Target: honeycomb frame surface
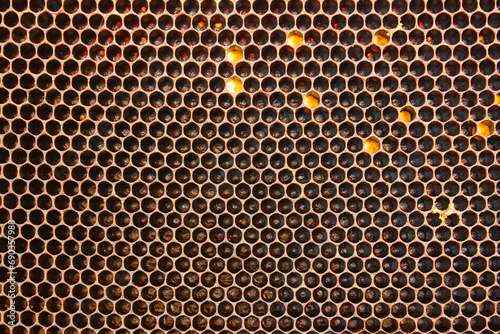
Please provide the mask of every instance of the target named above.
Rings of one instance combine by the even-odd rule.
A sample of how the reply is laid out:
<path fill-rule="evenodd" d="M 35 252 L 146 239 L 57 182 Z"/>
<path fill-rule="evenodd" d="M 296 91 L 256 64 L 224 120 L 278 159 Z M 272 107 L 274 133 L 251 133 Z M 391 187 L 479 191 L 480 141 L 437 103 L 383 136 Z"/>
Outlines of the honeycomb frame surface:
<path fill-rule="evenodd" d="M 490 0 L 339 0 L 234 0 L 175 1 L 150 0 L 13 0 L 0 3 L 0 333 L 84 333 L 88 334 L 197 333 L 500 333 L 500 1 Z"/>

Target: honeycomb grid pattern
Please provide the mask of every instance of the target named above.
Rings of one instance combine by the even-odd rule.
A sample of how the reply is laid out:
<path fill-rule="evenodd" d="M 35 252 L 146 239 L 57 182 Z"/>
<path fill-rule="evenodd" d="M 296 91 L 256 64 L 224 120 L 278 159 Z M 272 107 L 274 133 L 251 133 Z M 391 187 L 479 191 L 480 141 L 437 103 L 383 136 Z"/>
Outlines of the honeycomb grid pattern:
<path fill-rule="evenodd" d="M 500 0 L 264 1 L 14 0 L 0 2 L 0 227 L 0 285 L 0 326 L 2 333 L 315 333 L 319 332 L 492 333 L 500 332 L 500 152 Z M 16 226 L 16 325 L 9 326 L 7 222 L 12 219 Z"/>

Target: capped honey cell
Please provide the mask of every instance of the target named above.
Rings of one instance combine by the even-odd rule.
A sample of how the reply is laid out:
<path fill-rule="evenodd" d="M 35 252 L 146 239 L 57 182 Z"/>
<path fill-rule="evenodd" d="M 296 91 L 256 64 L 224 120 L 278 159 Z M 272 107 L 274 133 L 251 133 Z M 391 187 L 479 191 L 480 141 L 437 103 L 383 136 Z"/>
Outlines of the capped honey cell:
<path fill-rule="evenodd" d="M 242 80 L 240 78 L 236 77 L 232 77 L 226 81 L 226 89 L 231 93 L 237 93 L 241 91 L 243 86 Z"/>
<path fill-rule="evenodd" d="M 297 47 L 303 43 L 303 34 L 299 31 L 293 31 L 289 33 L 288 34 L 287 40 L 289 45 L 293 47 Z"/>
<path fill-rule="evenodd" d="M 364 143 L 364 148 L 367 152 L 371 153 L 375 153 L 379 151 L 381 146 L 380 141 L 375 137 L 370 137 L 366 139 Z"/>
<path fill-rule="evenodd" d="M 380 46 L 384 46 L 388 44 L 390 41 L 390 36 L 391 38 L 390 32 L 384 29 L 379 29 L 381 30 L 376 31 L 373 39 L 375 43 L 376 44 Z"/>
<path fill-rule="evenodd" d="M 237 62 L 241 60 L 243 57 L 243 50 L 241 47 L 237 46 L 233 46 L 229 48 L 226 53 L 227 59 L 233 62 Z"/>
<path fill-rule="evenodd" d="M 487 137 L 494 133 L 495 130 L 493 122 L 489 120 L 485 120 L 481 122 L 480 122 L 477 127 L 478 131 L 478 134 L 483 135 L 481 136 Z"/>
<path fill-rule="evenodd" d="M 319 94 L 318 94 L 315 92 L 311 92 L 305 95 L 305 105 L 309 108 L 315 108 L 319 105 L 320 101 L 320 99 Z"/>
<path fill-rule="evenodd" d="M 414 120 L 416 116 L 416 113 L 414 108 L 412 107 L 406 107 L 401 110 L 400 115 L 401 120 L 402 120 L 405 122 L 410 122 Z"/>

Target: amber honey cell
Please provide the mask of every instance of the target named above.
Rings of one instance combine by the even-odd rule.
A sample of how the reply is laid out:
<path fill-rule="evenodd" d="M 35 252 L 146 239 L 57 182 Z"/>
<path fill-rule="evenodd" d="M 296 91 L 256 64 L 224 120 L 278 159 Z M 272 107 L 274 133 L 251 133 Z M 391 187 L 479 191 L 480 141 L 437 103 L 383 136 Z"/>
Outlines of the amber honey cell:
<path fill-rule="evenodd" d="M 497 1 L 414 0 L 378 1 L 322 0 L 151 0 L 17 0 L 0 3 L 0 285 L 5 293 L 11 291 L 10 277 L 15 275 L 14 293 L 0 296 L 1 332 L 164 333 L 470 333 L 490 334 L 500 332 L 499 295 L 500 140 L 499 7 Z M 15 257 L 12 269 L 9 265 L 9 234 L 15 238 Z M 14 322 L 9 324 L 10 304 L 15 303 Z"/>

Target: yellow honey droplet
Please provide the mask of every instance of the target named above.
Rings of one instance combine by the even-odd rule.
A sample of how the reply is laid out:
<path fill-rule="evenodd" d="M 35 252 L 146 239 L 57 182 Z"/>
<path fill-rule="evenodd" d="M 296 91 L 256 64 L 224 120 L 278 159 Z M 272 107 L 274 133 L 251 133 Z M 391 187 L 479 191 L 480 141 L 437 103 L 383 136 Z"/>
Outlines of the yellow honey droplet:
<path fill-rule="evenodd" d="M 307 93 L 305 97 L 305 104 L 307 107 L 312 109 L 317 107 L 319 105 L 320 99 L 319 94 L 315 92 L 309 92 L 311 93 Z"/>
<path fill-rule="evenodd" d="M 483 136 L 486 137 L 490 136 L 494 131 L 495 129 L 494 124 L 493 122 L 489 120 L 486 120 L 478 124 L 478 133 Z"/>
<path fill-rule="evenodd" d="M 236 77 L 232 77 L 226 81 L 226 88 L 228 92 L 233 93 L 237 93 L 241 91 L 243 86 L 242 81 L 240 78 Z"/>
<path fill-rule="evenodd" d="M 243 51 L 241 47 L 237 46 L 231 46 L 231 47 L 227 49 L 227 56 L 228 60 L 233 61 L 231 62 L 236 62 L 242 59 L 243 57 Z"/>
<path fill-rule="evenodd" d="M 287 40 L 289 45 L 293 47 L 296 47 L 302 44 L 303 42 L 303 35 L 301 32 L 294 30 L 296 31 L 289 32 Z"/>
<path fill-rule="evenodd" d="M 389 43 L 390 39 L 390 32 L 384 29 L 381 29 L 375 33 L 374 37 L 374 41 L 377 45 L 382 46 L 384 46 Z"/>
<path fill-rule="evenodd" d="M 364 150 L 370 153 L 375 153 L 379 151 L 381 146 L 379 139 L 375 137 L 370 137 L 366 139 L 364 143 Z"/>
<path fill-rule="evenodd" d="M 400 113 L 400 118 L 405 122 L 410 122 L 414 120 L 416 116 L 416 112 L 415 112 L 414 108 L 410 107 L 404 107 Z"/>
<path fill-rule="evenodd" d="M 496 96 L 496 101 L 499 105 L 500 103 L 500 94 L 499 92 Z"/>

